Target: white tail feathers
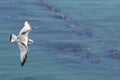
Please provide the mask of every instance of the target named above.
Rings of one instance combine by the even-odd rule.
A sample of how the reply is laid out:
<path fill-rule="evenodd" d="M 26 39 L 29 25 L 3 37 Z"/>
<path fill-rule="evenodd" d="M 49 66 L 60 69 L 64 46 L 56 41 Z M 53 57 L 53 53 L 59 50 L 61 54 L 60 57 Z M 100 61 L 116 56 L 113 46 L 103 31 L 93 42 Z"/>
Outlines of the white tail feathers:
<path fill-rule="evenodd" d="M 17 36 L 13 34 L 11 34 L 10 37 L 10 42 L 16 42 L 17 40 Z"/>

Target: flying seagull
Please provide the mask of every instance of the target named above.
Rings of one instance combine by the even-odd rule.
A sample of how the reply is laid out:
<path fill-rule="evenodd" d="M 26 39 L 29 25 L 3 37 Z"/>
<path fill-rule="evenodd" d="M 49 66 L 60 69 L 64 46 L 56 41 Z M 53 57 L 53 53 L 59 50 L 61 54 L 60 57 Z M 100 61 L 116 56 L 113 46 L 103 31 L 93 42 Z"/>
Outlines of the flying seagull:
<path fill-rule="evenodd" d="M 28 46 L 26 45 L 33 43 L 33 40 L 28 38 L 28 35 L 31 30 L 32 30 L 30 25 L 28 21 L 25 21 L 24 26 L 19 33 L 19 35 L 17 36 L 13 34 L 10 35 L 10 42 L 17 42 L 20 49 L 20 56 L 21 66 L 23 66 L 27 58 L 28 52 Z"/>

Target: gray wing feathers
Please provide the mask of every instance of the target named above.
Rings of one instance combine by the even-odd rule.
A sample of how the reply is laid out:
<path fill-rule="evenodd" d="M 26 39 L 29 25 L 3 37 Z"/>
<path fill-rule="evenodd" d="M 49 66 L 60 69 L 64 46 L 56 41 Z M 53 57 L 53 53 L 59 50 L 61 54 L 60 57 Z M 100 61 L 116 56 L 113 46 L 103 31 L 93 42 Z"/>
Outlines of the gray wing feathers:
<path fill-rule="evenodd" d="M 21 66 L 23 66 L 26 61 L 28 53 L 28 47 L 23 43 L 18 43 L 18 45 L 20 49 L 20 56 Z"/>
<path fill-rule="evenodd" d="M 19 36 L 23 35 L 28 36 L 28 33 L 32 30 L 30 25 L 28 21 L 26 21 L 23 28 L 21 30 L 19 34 Z"/>

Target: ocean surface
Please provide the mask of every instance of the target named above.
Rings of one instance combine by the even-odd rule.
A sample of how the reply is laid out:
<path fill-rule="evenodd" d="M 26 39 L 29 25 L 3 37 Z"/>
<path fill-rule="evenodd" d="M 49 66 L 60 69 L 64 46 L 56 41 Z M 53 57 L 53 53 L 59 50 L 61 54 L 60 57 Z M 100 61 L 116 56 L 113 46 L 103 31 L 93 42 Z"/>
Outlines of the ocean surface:
<path fill-rule="evenodd" d="M 120 78 L 120 0 L 0 0 L 0 80 L 119 80 Z M 32 27 L 32 31 L 28 37 L 34 40 L 34 44 L 29 45 L 29 54 L 25 65 L 21 68 L 20 61 L 20 52 L 17 43 L 10 43 L 9 38 L 10 34 L 13 33 L 17 35 L 23 26 L 25 20 L 29 20 Z"/>

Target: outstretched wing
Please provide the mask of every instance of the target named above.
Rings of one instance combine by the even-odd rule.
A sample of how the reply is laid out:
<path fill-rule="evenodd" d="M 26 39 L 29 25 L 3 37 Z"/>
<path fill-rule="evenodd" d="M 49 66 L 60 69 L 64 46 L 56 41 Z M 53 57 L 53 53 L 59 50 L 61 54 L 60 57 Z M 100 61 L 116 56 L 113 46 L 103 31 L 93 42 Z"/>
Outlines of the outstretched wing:
<path fill-rule="evenodd" d="M 19 33 L 19 36 L 25 35 L 23 36 L 28 36 L 28 33 L 32 30 L 30 25 L 28 21 L 25 21 L 24 26 Z"/>
<path fill-rule="evenodd" d="M 27 45 L 26 45 L 23 43 L 18 43 L 18 45 L 20 49 L 20 56 L 21 66 L 23 66 L 26 61 L 28 53 L 28 49 Z"/>

